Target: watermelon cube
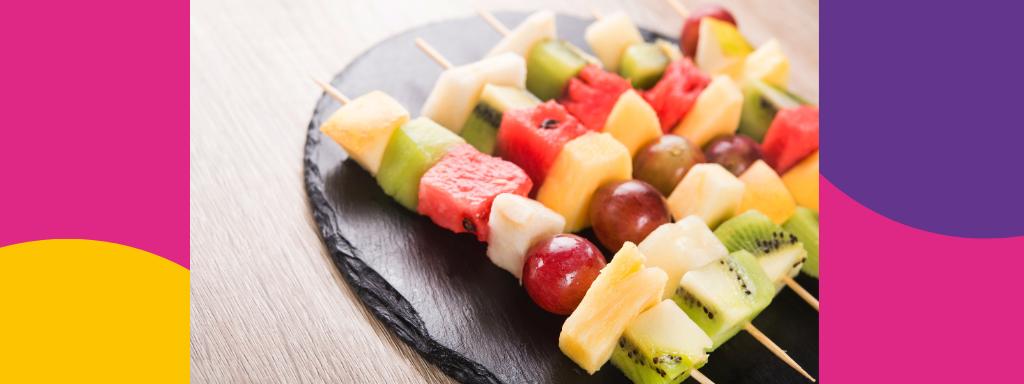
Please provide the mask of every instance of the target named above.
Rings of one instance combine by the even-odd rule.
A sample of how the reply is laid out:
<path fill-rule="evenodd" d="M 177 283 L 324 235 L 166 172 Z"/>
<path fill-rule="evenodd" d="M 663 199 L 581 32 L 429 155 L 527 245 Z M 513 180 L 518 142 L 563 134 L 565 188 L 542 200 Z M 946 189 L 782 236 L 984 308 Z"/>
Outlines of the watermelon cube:
<path fill-rule="evenodd" d="M 335 141 L 347 152 L 349 156 L 374 176 L 378 173 L 386 146 L 393 132 L 409 120 L 409 114 L 403 106 L 380 90 L 368 93 L 350 101 L 335 112 L 321 126 L 319 130 Z"/>
<path fill-rule="evenodd" d="M 798 107 L 783 109 L 778 112 L 765 136 L 762 146 L 766 162 L 780 174 L 784 173 L 794 165 L 819 149 L 819 107 L 808 105 Z"/>
<path fill-rule="evenodd" d="M 510 272 L 517 278 L 521 278 L 527 251 L 538 242 L 548 237 L 562 233 L 566 220 L 560 215 L 536 201 L 518 195 L 503 193 L 494 198 L 488 223 L 489 231 L 487 255 L 494 264 Z"/>
<path fill-rule="evenodd" d="M 548 177 L 538 191 L 536 200 L 563 216 L 566 220 L 565 232 L 577 232 L 590 226 L 590 207 L 593 196 L 597 189 L 608 182 L 631 179 L 632 169 L 631 157 L 627 148 L 609 134 L 590 132 L 567 143 L 559 154 L 549 172 Z"/>
<path fill-rule="evenodd" d="M 455 147 L 466 142 L 463 139 L 424 116 L 410 121 L 394 131 L 385 150 L 377 178 L 378 183 L 386 193 L 410 210 L 416 211 L 418 204 L 418 193 L 421 177 Z"/>
<path fill-rule="evenodd" d="M 642 93 L 644 97 L 657 113 L 660 121 L 662 132 L 666 133 L 676 126 L 681 119 L 688 113 L 695 103 L 702 90 L 709 85 L 711 81 L 710 77 L 699 70 L 688 57 L 668 64 L 660 81 L 650 90 Z"/>
<path fill-rule="evenodd" d="M 498 134 L 495 155 L 513 163 L 522 168 L 534 183 L 531 195 L 535 194 L 544 181 L 550 167 L 566 143 L 588 131 L 576 118 L 569 114 L 563 106 L 552 100 L 532 108 L 511 110 L 504 113 Z"/>
<path fill-rule="evenodd" d="M 481 153 L 468 143 L 456 147 L 439 162 L 428 170 L 421 178 L 418 193 L 419 202 L 417 209 L 420 214 L 428 216 L 438 225 L 457 233 L 467 232 L 476 234 L 480 241 L 488 241 L 488 223 L 492 202 L 498 194 L 509 193 L 524 196 L 533 188 L 530 178 L 517 166 L 504 160 Z"/>
<path fill-rule="evenodd" d="M 578 77 L 570 79 L 564 93 L 558 101 L 586 127 L 597 132 L 601 132 L 608 117 L 619 98 L 626 91 L 632 89 L 630 82 L 613 73 L 607 72 L 594 65 L 588 65 L 581 70 Z"/>

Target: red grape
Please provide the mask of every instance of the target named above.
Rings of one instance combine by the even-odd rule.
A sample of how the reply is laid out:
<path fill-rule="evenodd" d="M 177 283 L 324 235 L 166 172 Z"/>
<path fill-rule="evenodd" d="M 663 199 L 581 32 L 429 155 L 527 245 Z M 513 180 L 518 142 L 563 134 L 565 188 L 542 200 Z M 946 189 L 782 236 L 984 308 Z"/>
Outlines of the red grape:
<path fill-rule="evenodd" d="M 570 315 L 580 303 L 593 282 L 606 265 L 606 261 L 597 247 L 584 238 L 570 234 L 560 234 L 542 240 L 528 250 L 523 272 L 523 283 L 528 294 L 540 307 L 555 314 Z"/>
<path fill-rule="evenodd" d="M 599 241 L 610 250 L 618 251 L 627 240 L 637 245 L 659 226 L 670 222 L 671 218 L 666 201 L 662 194 L 651 185 L 638 180 L 608 182 L 595 192 L 589 214 L 594 231 Z"/>
<path fill-rule="evenodd" d="M 705 150 L 705 156 L 708 162 L 717 163 L 721 165 L 735 175 L 739 176 L 755 162 L 764 159 L 764 155 L 759 145 L 752 139 L 743 135 L 725 135 L 717 138 L 708 143 Z"/>
<path fill-rule="evenodd" d="M 633 162 L 633 177 L 654 186 L 664 196 L 669 196 L 685 175 L 694 165 L 705 162 L 705 157 L 703 152 L 687 138 L 671 134 L 667 134 L 651 141 L 638 151 Z"/>
<path fill-rule="evenodd" d="M 680 38 L 684 55 L 693 58 L 696 52 L 699 35 L 700 20 L 705 17 L 710 17 L 727 22 L 737 26 L 734 16 L 724 8 L 717 5 L 704 5 L 697 8 L 684 23 Z"/>

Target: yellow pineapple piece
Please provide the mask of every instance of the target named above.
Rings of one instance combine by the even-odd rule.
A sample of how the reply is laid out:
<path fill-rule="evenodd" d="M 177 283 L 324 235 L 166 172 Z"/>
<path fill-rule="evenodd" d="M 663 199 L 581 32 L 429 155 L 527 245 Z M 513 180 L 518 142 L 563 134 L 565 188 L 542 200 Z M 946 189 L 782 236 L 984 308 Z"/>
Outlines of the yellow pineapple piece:
<path fill-rule="evenodd" d="M 781 49 L 779 42 L 775 39 L 771 39 L 749 55 L 747 56 L 744 70 L 745 74 L 744 79 L 756 79 L 764 82 L 784 89 L 787 87 L 789 71 L 789 61 Z"/>
<path fill-rule="evenodd" d="M 691 168 L 670 195 L 667 202 L 673 216 L 679 221 L 691 215 L 695 215 L 701 218 L 709 228 L 715 228 L 721 223 L 735 215 L 744 195 L 745 184 L 719 164 L 714 163 L 698 164 Z"/>
<path fill-rule="evenodd" d="M 610 134 L 627 148 L 631 157 L 644 145 L 651 140 L 660 137 L 662 132 L 657 114 L 651 106 L 634 90 L 628 90 L 621 95 L 611 111 L 602 131 Z"/>
<path fill-rule="evenodd" d="M 394 130 L 409 121 L 409 113 L 403 106 L 382 91 L 376 90 L 361 96 L 344 105 L 334 113 L 321 125 L 320 130 L 339 144 L 347 152 L 349 156 L 375 177 L 379 169 L 385 149 Z"/>
<path fill-rule="evenodd" d="M 716 137 L 722 135 L 733 134 L 738 128 L 742 110 L 743 98 L 742 92 L 728 76 L 719 75 L 700 93 L 693 107 L 673 130 L 674 134 L 686 137 L 699 147 L 702 147 Z"/>
<path fill-rule="evenodd" d="M 593 195 L 600 186 L 612 181 L 630 179 L 632 171 L 631 157 L 628 149 L 607 133 L 589 132 L 570 141 L 565 145 L 556 158 L 547 175 L 544 183 L 538 191 L 536 200 L 563 216 L 566 220 L 565 232 L 577 232 L 590 226 L 589 211 Z"/>
<path fill-rule="evenodd" d="M 756 210 L 767 216 L 775 223 L 781 225 L 795 212 L 797 207 L 796 202 L 777 173 L 762 160 L 758 160 L 739 177 L 746 187 L 737 214 L 741 214 L 750 210 Z"/>
<path fill-rule="evenodd" d="M 628 324 L 632 322 L 640 313 L 654 306 L 661 300 L 667 279 L 665 272 L 658 268 L 644 268 L 645 259 L 632 242 L 626 242 L 622 248 L 594 281 L 578 307 L 567 319 L 559 336 L 559 348 L 571 359 L 591 374 L 600 369 L 610 358 L 616 343 Z"/>
<path fill-rule="evenodd" d="M 755 50 L 740 33 L 733 24 L 710 17 L 703 17 L 700 23 L 697 47 L 695 54 L 695 63 L 700 70 L 712 76 L 723 74 L 730 76 L 735 83 L 743 83 L 744 66 L 747 56 Z"/>
<path fill-rule="evenodd" d="M 787 188 L 794 198 L 797 204 L 819 211 L 819 150 L 815 152 L 788 170 L 781 178 Z"/>

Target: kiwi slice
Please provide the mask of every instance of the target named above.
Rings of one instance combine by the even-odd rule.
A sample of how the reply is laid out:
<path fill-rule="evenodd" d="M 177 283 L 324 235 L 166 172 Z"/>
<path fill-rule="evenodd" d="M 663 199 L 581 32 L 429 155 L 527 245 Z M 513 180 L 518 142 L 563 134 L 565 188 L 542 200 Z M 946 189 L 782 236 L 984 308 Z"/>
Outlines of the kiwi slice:
<path fill-rule="evenodd" d="M 745 84 L 743 89 L 744 99 L 739 127 L 737 132 L 745 135 L 760 143 L 763 139 L 775 116 L 780 109 L 794 107 L 808 103 L 804 100 L 783 89 L 775 87 L 756 79 L 749 79 Z"/>
<path fill-rule="evenodd" d="M 769 304 L 774 296 L 775 290 L 771 281 L 752 254 L 744 250 L 740 250 L 696 270 L 688 272 L 682 279 L 672 300 L 712 339 L 712 351 L 737 333 Z"/>
<path fill-rule="evenodd" d="M 652 43 L 641 43 L 629 46 L 625 51 L 622 58 L 619 70 L 619 74 L 624 78 L 630 79 L 632 87 L 639 89 L 648 89 L 654 86 L 661 78 L 667 66 L 670 62 L 669 58 L 660 47 Z"/>
<path fill-rule="evenodd" d="M 807 253 L 807 260 L 804 264 L 801 270 L 806 274 L 815 278 L 819 278 L 819 225 L 818 212 L 802 206 L 782 225 L 784 229 L 794 234 L 799 239 Z"/>
<path fill-rule="evenodd" d="M 775 285 L 778 292 L 784 285 L 783 276 L 795 277 L 806 260 L 807 252 L 797 236 L 785 230 L 773 222 L 768 217 L 756 210 L 750 210 L 723 223 L 716 229 L 714 233 L 730 252 L 745 250 L 754 255 L 767 275 Z"/>
<path fill-rule="evenodd" d="M 707 360 L 706 349 L 712 347 L 712 340 L 671 300 L 666 300 L 642 313 L 627 326 L 612 353 L 611 362 L 635 383 L 659 384 L 666 383 L 679 383 L 689 377 L 691 369 L 703 366 Z"/>
<path fill-rule="evenodd" d="M 527 89 L 541 100 L 546 101 L 557 98 L 571 78 L 575 77 L 583 67 L 590 63 L 579 54 L 579 50 L 564 40 L 548 40 L 534 45 L 527 59 L 527 72 L 526 85 Z"/>
<path fill-rule="evenodd" d="M 497 134 L 504 112 L 509 110 L 516 109 L 530 108 L 540 103 L 538 99 L 527 91 L 510 86 L 500 86 L 489 84 L 485 84 L 478 103 L 472 111 L 463 128 L 460 135 L 478 150 L 489 155 L 493 154 Z"/>

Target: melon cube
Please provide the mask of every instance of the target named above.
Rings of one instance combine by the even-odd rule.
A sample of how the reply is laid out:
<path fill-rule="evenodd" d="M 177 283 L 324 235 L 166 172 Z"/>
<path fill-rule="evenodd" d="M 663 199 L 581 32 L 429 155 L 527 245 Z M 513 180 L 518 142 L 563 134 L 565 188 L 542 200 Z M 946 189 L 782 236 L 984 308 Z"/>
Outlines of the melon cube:
<path fill-rule="evenodd" d="M 716 137 L 723 135 L 733 134 L 738 128 L 743 104 L 743 93 L 728 76 L 719 75 L 701 92 L 692 108 L 683 118 L 672 132 L 688 138 L 698 146 L 702 147 Z"/>
<path fill-rule="evenodd" d="M 668 279 L 662 299 L 671 299 L 682 277 L 689 271 L 698 269 L 709 263 L 725 257 L 728 253 L 727 249 L 700 217 L 693 215 L 675 223 L 663 224 L 650 234 L 644 241 L 639 244 L 638 249 L 647 259 L 645 266 L 659 268 L 666 272 Z"/>
<path fill-rule="evenodd" d="M 657 304 L 661 299 L 667 278 L 665 272 L 657 268 L 644 268 L 644 257 L 632 242 L 626 242 L 622 248 L 594 281 L 578 307 L 566 320 L 559 336 L 559 349 L 591 375 L 600 369 L 610 358 L 618 339 L 625 329 L 640 313 Z"/>
<path fill-rule="evenodd" d="M 504 113 L 498 133 L 495 151 L 496 155 L 521 167 L 530 177 L 534 184 L 531 195 L 535 193 L 545 181 L 547 173 L 565 144 L 588 131 L 585 127 L 562 106 L 554 101 L 549 101 L 532 108 L 510 110 Z"/>
<path fill-rule="evenodd" d="M 604 124 L 603 131 L 610 134 L 627 148 L 631 157 L 642 147 L 651 140 L 661 136 L 661 130 L 658 116 L 654 109 L 636 91 L 628 90 L 619 97 Z"/>
<path fill-rule="evenodd" d="M 602 62 L 607 70 L 615 73 L 620 65 L 622 56 L 627 48 L 632 45 L 645 42 L 639 30 L 627 15 L 621 11 L 616 11 L 589 25 L 585 31 L 584 38 L 595 54 Z"/>
<path fill-rule="evenodd" d="M 416 211 L 418 204 L 418 190 L 422 176 L 451 150 L 457 146 L 466 143 L 463 139 L 426 117 L 421 117 L 410 121 L 394 131 L 384 153 L 377 181 L 384 191 L 409 210 Z"/>
<path fill-rule="evenodd" d="M 489 231 L 487 255 L 494 264 L 510 272 L 517 278 L 521 279 L 527 250 L 541 240 L 561 233 L 565 225 L 565 221 L 563 217 L 536 201 L 515 194 L 503 193 L 494 198 L 488 223 Z"/>
<path fill-rule="evenodd" d="M 662 76 L 670 60 L 663 49 L 654 43 L 642 43 L 632 45 L 627 48 L 623 54 L 621 66 L 618 71 L 621 76 L 630 80 L 633 87 L 639 89 L 648 89 L 654 86 Z"/>
<path fill-rule="evenodd" d="M 560 40 L 548 40 L 534 44 L 528 57 L 527 68 L 526 88 L 543 101 L 554 99 L 560 96 L 567 83 L 573 78 L 588 64 L 586 60 L 573 50 L 567 42 Z"/>
<path fill-rule="evenodd" d="M 697 47 L 695 55 L 695 62 L 702 71 L 713 76 L 724 74 L 730 76 L 736 83 L 742 83 L 742 78 L 746 57 L 755 50 L 739 32 L 734 24 L 710 17 L 703 17 L 700 22 Z"/>
<path fill-rule="evenodd" d="M 590 132 L 567 143 L 559 154 L 548 173 L 545 181 L 537 193 L 537 200 L 561 215 L 566 219 L 566 232 L 577 232 L 590 226 L 589 212 L 593 195 L 600 186 L 612 181 L 630 179 L 632 170 L 631 157 L 628 149 L 607 133 L 599 133 Z"/>
<path fill-rule="evenodd" d="M 738 178 L 745 186 L 742 200 L 736 214 L 740 214 L 752 210 L 756 210 L 767 216 L 776 224 L 781 225 L 794 213 L 797 207 L 796 202 L 777 173 L 762 160 L 758 160 Z"/>
<path fill-rule="evenodd" d="M 744 77 L 746 80 L 755 79 L 778 87 L 785 88 L 788 82 L 789 68 L 789 61 L 781 49 L 779 42 L 773 38 L 747 56 L 744 68 Z"/>
<path fill-rule="evenodd" d="M 673 191 L 667 200 L 670 210 L 675 218 L 686 218 L 691 215 L 695 215 L 701 218 L 710 228 L 714 228 L 724 221 L 734 216 L 743 198 L 745 185 L 737 177 L 720 165 L 715 163 L 698 164 L 691 168 L 680 183 Z"/>
<path fill-rule="evenodd" d="M 487 241 L 489 232 L 489 218 L 493 200 L 500 194 L 514 194 L 526 196 L 532 187 L 532 182 L 525 172 L 514 164 L 479 152 L 471 144 L 464 144 L 454 148 L 439 162 L 428 170 L 421 179 L 418 193 L 419 201 L 417 209 L 420 214 L 428 216 L 437 224 L 456 233 L 468 232 L 476 234 L 480 241 Z"/>
<path fill-rule="evenodd" d="M 497 44 L 488 52 L 485 58 L 493 57 L 506 52 L 511 52 L 525 58 L 529 56 L 530 51 L 535 44 L 547 40 L 552 40 L 556 38 L 556 18 L 555 13 L 549 10 L 540 10 L 530 15 L 512 30 Z"/>
<path fill-rule="evenodd" d="M 445 70 L 438 79 L 433 89 L 426 99 L 421 111 L 422 116 L 427 117 L 457 134 L 461 132 L 471 112 L 477 104 L 485 84 L 512 86 L 518 88 L 524 88 L 526 79 L 526 62 L 521 56 L 509 52 L 465 65 Z"/>
<path fill-rule="evenodd" d="M 368 93 L 350 101 L 335 112 L 319 127 L 321 131 L 340 145 L 348 154 L 354 160 L 374 176 L 378 173 L 387 143 L 396 129 L 409 120 L 409 113 L 403 106 L 380 90 Z"/>
<path fill-rule="evenodd" d="M 815 152 L 787 171 L 781 178 L 784 183 L 798 205 L 803 206 L 818 211 L 819 209 L 819 150 Z"/>
<path fill-rule="evenodd" d="M 784 173 L 795 164 L 819 149 L 819 108 L 811 105 L 803 105 L 797 107 L 782 109 L 777 113 L 766 134 L 762 146 L 766 162 L 779 173 Z"/>

